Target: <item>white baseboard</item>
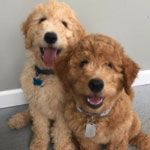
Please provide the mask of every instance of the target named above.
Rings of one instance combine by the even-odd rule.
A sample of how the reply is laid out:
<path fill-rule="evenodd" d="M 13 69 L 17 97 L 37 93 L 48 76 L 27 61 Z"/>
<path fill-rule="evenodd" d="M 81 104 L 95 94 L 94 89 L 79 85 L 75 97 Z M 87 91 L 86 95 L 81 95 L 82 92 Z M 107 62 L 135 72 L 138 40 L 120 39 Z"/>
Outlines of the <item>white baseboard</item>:
<path fill-rule="evenodd" d="M 27 104 L 27 102 L 24 97 L 23 94 L 22 90 L 20 89 L 14 89 L 16 90 L 0 91 L 0 108 L 4 108 L 9 107 L 20 105 Z M 133 86 L 139 86 L 143 85 L 150 84 L 150 70 L 142 70 L 144 71 L 140 71 L 137 78 L 134 83 Z"/>
<path fill-rule="evenodd" d="M 27 102 L 24 97 L 23 92 L 21 89 L 16 89 L 12 90 L 2 91 L 0 93 L 0 108 L 4 108 L 9 107 L 20 105 L 27 104 Z"/>
<path fill-rule="evenodd" d="M 134 83 L 133 82 L 133 86 L 138 86 L 143 85 L 150 84 L 150 70 L 144 70 L 139 72 L 137 77 Z"/>

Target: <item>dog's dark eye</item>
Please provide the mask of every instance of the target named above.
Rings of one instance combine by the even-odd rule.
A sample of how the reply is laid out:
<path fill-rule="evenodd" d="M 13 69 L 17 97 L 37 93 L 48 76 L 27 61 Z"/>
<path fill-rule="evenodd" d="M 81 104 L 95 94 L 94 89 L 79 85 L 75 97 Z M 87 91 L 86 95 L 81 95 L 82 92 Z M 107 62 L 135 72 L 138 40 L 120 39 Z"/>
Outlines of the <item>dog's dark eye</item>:
<path fill-rule="evenodd" d="M 110 61 L 109 63 L 108 61 L 107 66 L 112 69 L 113 67 L 112 63 Z"/>
<path fill-rule="evenodd" d="M 46 17 L 42 17 L 41 19 L 40 17 L 39 24 L 48 19 Z"/>
<path fill-rule="evenodd" d="M 80 65 L 80 69 L 81 68 L 85 67 L 83 66 L 89 63 L 88 60 L 83 60 L 82 62 L 81 60 L 79 67 Z"/>
<path fill-rule="evenodd" d="M 68 25 L 66 21 L 61 21 L 63 25 L 67 28 L 68 28 Z"/>

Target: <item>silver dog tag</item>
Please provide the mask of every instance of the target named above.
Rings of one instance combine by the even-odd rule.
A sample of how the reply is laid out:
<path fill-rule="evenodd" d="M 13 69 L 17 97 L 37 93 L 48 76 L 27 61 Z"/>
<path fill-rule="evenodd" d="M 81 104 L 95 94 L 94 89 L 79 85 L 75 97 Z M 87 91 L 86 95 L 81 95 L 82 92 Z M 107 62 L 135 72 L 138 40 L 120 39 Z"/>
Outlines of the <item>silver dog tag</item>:
<path fill-rule="evenodd" d="M 85 137 L 90 138 L 91 138 L 95 137 L 96 133 L 96 125 L 94 124 L 87 123 L 86 126 L 85 133 Z"/>

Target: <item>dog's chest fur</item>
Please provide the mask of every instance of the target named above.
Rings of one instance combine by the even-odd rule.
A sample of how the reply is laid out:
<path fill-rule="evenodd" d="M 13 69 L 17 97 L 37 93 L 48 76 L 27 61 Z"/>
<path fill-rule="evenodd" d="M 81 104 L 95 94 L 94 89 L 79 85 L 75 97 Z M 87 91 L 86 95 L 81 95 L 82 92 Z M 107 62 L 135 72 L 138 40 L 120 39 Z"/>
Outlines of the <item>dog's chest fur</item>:
<path fill-rule="evenodd" d="M 96 134 L 94 138 L 86 138 L 85 135 L 85 130 L 87 122 L 87 116 L 83 114 L 82 114 L 75 109 L 74 103 L 69 103 L 66 108 L 65 111 L 65 118 L 69 127 L 72 131 L 75 136 L 80 139 L 86 139 L 91 140 L 96 143 L 101 144 L 107 144 L 111 141 L 115 140 L 119 140 L 118 138 L 119 136 L 119 139 L 121 134 L 123 138 L 125 132 L 129 132 L 130 127 L 132 122 L 132 116 L 129 114 L 131 114 L 130 107 L 127 106 L 127 104 L 125 104 L 124 109 L 122 109 L 123 105 L 123 103 L 118 104 L 117 108 L 118 107 L 121 106 L 120 109 L 121 110 L 117 110 L 116 114 L 115 113 L 116 110 L 113 110 L 114 112 L 105 117 L 99 117 L 96 121 Z M 118 115 L 118 111 L 123 111 L 121 112 L 119 116 L 115 116 L 117 113 Z"/>
<path fill-rule="evenodd" d="M 61 84 L 58 79 L 56 75 L 46 75 L 41 76 L 41 78 L 43 81 L 43 85 L 41 86 L 35 86 L 33 83 L 33 78 L 35 75 L 35 70 L 30 65 L 26 65 L 26 66 L 23 71 L 21 78 L 21 85 L 26 98 L 27 98 L 30 107 L 35 107 L 45 115 L 48 117 L 53 115 L 55 116 L 55 112 L 56 110 L 60 110 L 61 112 L 61 108 L 63 104 L 62 102 L 63 94 L 63 90 Z M 49 118 L 52 119 L 51 117 Z M 52 103 L 54 104 L 51 104 Z"/>
<path fill-rule="evenodd" d="M 80 138 L 86 138 L 85 135 L 85 133 L 86 125 L 88 121 L 86 120 L 88 120 L 87 116 L 86 116 L 82 114 L 79 113 L 81 112 L 73 111 L 71 110 L 75 110 L 75 108 L 71 108 L 71 106 L 69 106 L 69 110 L 68 108 L 66 112 L 65 110 L 65 117 L 67 121 L 67 123 L 75 136 L 77 137 L 77 141 L 79 137 Z M 100 141 L 105 144 L 106 143 L 108 143 L 108 138 L 105 136 L 107 132 L 106 128 L 107 124 L 106 123 L 102 121 L 103 122 L 99 122 L 97 126 L 97 122 L 96 125 L 96 134 L 94 138 L 89 138 L 89 140 L 92 140 L 96 142 L 96 140 L 97 138 L 100 140 L 97 141 L 99 144 L 99 141 Z M 101 132 L 97 132 L 97 129 L 98 131 L 100 127 L 101 128 Z M 70 114 L 72 115 L 69 115 Z"/>

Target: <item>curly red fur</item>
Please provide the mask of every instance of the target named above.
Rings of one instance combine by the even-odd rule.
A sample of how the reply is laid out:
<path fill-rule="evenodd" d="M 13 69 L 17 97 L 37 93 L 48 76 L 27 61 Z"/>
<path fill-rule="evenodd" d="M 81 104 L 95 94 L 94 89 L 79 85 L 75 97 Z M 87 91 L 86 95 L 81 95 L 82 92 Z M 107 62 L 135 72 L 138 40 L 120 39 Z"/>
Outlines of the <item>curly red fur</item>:
<path fill-rule="evenodd" d="M 138 65 L 130 58 L 124 53 L 123 49 L 118 42 L 111 38 L 103 35 L 92 34 L 87 36 L 70 49 L 65 55 L 60 58 L 56 64 L 56 71 L 60 79 L 65 86 L 67 92 L 65 100 L 67 104 L 65 108 L 65 119 L 69 127 L 73 134 L 77 139 L 80 144 L 80 149 L 87 150 L 98 150 L 102 144 L 107 145 L 107 150 L 127 150 L 129 141 L 134 145 L 143 150 L 150 150 L 150 137 L 146 135 L 140 131 L 140 122 L 138 118 L 136 113 L 132 110 L 132 101 L 133 97 L 131 85 L 136 77 L 139 69 Z M 103 117 L 97 116 L 93 116 L 96 126 L 96 135 L 92 138 L 88 138 L 84 136 L 85 130 L 85 126 L 88 120 L 90 120 L 90 116 L 82 112 L 78 112 L 76 108 L 77 104 L 81 108 L 86 112 L 91 113 L 101 113 L 108 109 L 111 110 L 109 114 Z M 86 98 L 87 95 L 96 96 L 103 96 L 104 98 L 102 105 L 95 109 L 92 108 L 87 105 Z M 102 91 L 95 93 L 91 91 L 88 85 L 89 81 L 94 78 L 103 80 L 104 84 Z M 80 67 L 80 63 L 86 60 L 87 63 L 82 67 Z"/>

